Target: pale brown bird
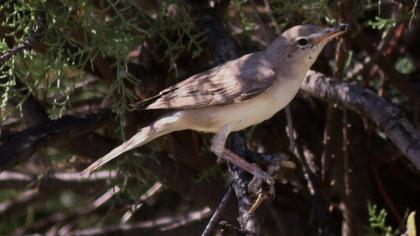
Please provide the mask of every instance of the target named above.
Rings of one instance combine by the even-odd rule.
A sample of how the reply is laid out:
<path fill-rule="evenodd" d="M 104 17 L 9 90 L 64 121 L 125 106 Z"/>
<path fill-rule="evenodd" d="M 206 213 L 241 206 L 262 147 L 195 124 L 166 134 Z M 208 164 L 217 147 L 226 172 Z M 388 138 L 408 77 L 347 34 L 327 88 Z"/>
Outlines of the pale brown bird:
<path fill-rule="evenodd" d="M 231 132 L 241 130 L 270 118 L 288 104 L 296 95 L 307 72 L 315 61 L 324 46 L 332 39 L 346 32 L 349 27 L 345 24 L 341 24 L 335 27 L 327 28 L 311 25 L 301 25 L 295 26 L 285 31 L 272 42 L 265 50 L 248 54 L 202 73 L 197 74 L 162 91 L 157 95 L 135 105 L 140 109 L 173 109 L 174 111 L 163 116 L 148 126 L 143 128 L 126 142 L 115 148 L 85 169 L 82 173 L 86 174 L 91 172 L 123 153 L 145 144 L 163 135 L 180 130 L 192 130 L 215 133 L 211 148 L 216 155 L 229 160 L 249 171 L 249 167 L 240 160 L 232 160 L 224 156 L 226 139 Z M 254 175 L 259 174 L 266 177 L 264 173 L 258 173 L 252 171 Z"/>

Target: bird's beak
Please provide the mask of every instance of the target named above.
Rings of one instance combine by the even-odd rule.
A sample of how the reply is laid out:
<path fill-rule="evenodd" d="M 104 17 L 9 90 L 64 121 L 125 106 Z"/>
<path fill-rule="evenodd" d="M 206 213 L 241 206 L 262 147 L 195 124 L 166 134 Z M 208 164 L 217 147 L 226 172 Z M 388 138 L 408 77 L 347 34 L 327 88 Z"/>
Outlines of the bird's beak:
<path fill-rule="evenodd" d="M 318 35 L 314 41 L 318 44 L 319 43 L 327 42 L 347 32 L 350 28 L 351 27 L 347 24 L 343 24 L 343 23 L 335 27 L 325 29 L 323 32 Z"/>

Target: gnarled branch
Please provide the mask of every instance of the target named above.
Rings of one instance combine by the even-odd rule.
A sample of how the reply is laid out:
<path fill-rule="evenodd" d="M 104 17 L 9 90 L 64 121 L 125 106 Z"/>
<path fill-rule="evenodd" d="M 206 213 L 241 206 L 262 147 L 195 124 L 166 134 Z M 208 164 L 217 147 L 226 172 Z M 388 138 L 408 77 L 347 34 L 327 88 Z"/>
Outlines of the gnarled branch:
<path fill-rule="evenodd" d="M 339 105 L 354 111 L 372 120 L 387 136 L 405 156 L 409 159 L 416 169 L 420 171 L 420 134 L 410 123 L 403 112 L 395 106 L 391 104 L 371 91 L 355 84 L 351 84 L 337 80 L 333 80 L 320 73 L 309 71 L 301 87 L 303 91 L 313 96 Z"/>

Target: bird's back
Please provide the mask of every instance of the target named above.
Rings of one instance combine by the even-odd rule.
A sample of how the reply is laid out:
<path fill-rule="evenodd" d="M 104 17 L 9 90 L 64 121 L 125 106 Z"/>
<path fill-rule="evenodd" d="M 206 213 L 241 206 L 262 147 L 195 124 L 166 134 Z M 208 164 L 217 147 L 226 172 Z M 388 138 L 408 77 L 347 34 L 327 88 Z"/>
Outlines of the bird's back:
<path fill-rule="evenodd" d="M 155 109 L 188 109 L 218 105 L 224 105 L 234 103 L 239 103 L 249 99 L 259 94 L 271 86 L 276 78 L 274 71 L 262 52 L 258 52 L 245 55 L 240 58 L 233 60 L 204 72 L 197 74 L 162 91 L 157 95 L 153 97 L 136 104 L 136 108 Z"/>

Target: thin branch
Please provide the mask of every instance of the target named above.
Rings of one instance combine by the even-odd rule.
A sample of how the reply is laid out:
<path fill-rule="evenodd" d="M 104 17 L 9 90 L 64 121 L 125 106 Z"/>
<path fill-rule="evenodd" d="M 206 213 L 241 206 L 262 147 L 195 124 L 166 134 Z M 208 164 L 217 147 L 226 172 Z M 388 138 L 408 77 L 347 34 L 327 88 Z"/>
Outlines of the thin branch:
<path fill-rule="evenodd" d="M 45 28 L 46 21 L 46 17 L 45 12 L 41 11 L 40 10 L 37 14 L 37 19 L 35 24 L 27 39 L 21 44 L 7 51 L 2 53 L 0 56 L 0 63 L 3 63 L 8 60 L 15 55 L 27 49 L 31 49 L 39 39 L 40 39 Z"/>
<path fill-rule="evenodd" d="M 208 236 L 212 235 L 213 232 L 216 226 L 217 226 L 221 219 L 221 212 L 226 208 L 226 204 L 232 199 L 233 195 L 233 188 L 230 186 L 229 185 L 228 189 L 220 203 L 214 212 L 211 218 L 206 226 L 205 230 L 203 231 L 202 236 Z"/>
<path fill-rule="evenodd" d="M 114 196 L 120 192 L 120 188 L 118 186 L 114 186 L 98 198 L 91 204 L 87 206 L 80 207 L 64 212 L 59 212 L 51 215 L 47 217 L 44 217 L 30 225 L 19 228 L 14 231 L 11 235 L 22 235 L 32 231 L 38 231 L 43 230 L 51 225 L 56 224 L 62 222 L 67 222 L 73 220 L 78 221 L 83 219 L 88 215 L 102 208 L 105 204 L 107 202 Z"/>
<path fill-rule="evenodd" d="M 391 82 L 403 93 L 408 97 L 413 104 L 416 104 L 420 98 L 419 94 L 420 94 L 418 90 L 410 83 L 406 75 L 400 73 L 383 53 L 375 53 L 377 52 L 376 48 L 372 45 L 364 42 L 371 42 L 372 40 L 366 35 L 362 33 L 364 32 L 360 32 L 351 40 L 346 41 L 351 45 L 355 45 L 358 47 L 363 49 L 369 53 L 369 54 L 376 55 L 375 63 L 388 77 Z"/>
<path fill-rule="evenodd" d="M 259 26 L 260 25 L 264 39 L 265 45 L 263 46 L 267 46 L 270 42 L 270 39 L 264 23 L 258 11 L 257 5 L 255 4 L 254 0 L 250 0 L 250 2 L 253 12 L 254 16 L 258 22 Z"/>
<path fill-rule="evenodd" d="M 325 200 L 322 195 L 320 178 L 316 174 L 314 168 L 311 168 L 309 162 L 310 159 L 308 155 L 305 155 L 304 146 L 300 140 L 295 140 L 297 139 L 293 125 L 292 112 L 291 114 L 290 104 L 285 109 L 287 124 L 287 132 L 289 139 L 289 148 L 292 153 L 297 157 L 301 165 L 303 174 L 306 180 L 308 189 L 312 196 L 314 220 L 315 220 L 315 225 L 318 235 L 329 235 L 329 219 L 327 210 L 327 206 Z"/>
<path fill-rule="evenodd" d="M 97 235 L 95 236 L 104 235 L 141 235 L 145 234 L 150 235 L 156 231 L 158 231 L 152 235 L 161 234 L 164 232 L 169 234 L 169 231 L 176 229 L 183 225 L 201 220 L 206 217 L 210 215 L 211 211 L 207 206 L 205 208 L 181 214 L 172 215 L 166 216 L 161 216 L 147 221 L 139 222 L 132 224 L 122 224 L 109 226 L 105 226 L 96 228 L 90 228 L 71 232 L 71 235 L 83 235 L 88 236 Z M 187 229 L 189 230 L 189 234 L 191 234 L 191 229 Z M 186 231 L 184 235 L 188 234 Z"/>
<path fill-rule="evenodd" d="M 31 189 L 26 191 L 22 193 L 14 199 L 5 201 L 0 203 L 0 216 L 4 217 L 10 214 L 16 210 L 20 210 L 25 209 L 26 206 L 30 204 L 39 200 L 45 196 L 46 196 L 45 192 L 40 191 L 39 189 L 35 188 L 36 189 Z"/>
<path fill-rule="evenodd" d="M 279 25 L 278 25 L 276 20 L 273 14 L 273 12 L 271 8 L 270 3 L 268 0 L 264 0 L 264 2 L 265 8 L 269 16 L 274 28 L 275 28 L 275 32 L 276 34 L 280 34 L 281 32 Z"/>
<path fill-rule="evenodd" d="M 89 186 L 95 186 L 103 184 L 106 184 L 106 182 L 111 180 L 116 181 L 119 177 L 115 171 L 104 171 L 98 171 L 87 177 L 81 176 L 79 172 L 65 173 L 50 173 L 40 178 L 38 175 L 26 174 L 18 172 L 6 171 L 0 173 L 0 188 L 3 189 L 11 188 L 16 189 L 20 189 L 25 187 L 31 184 L 35 184 L 39 187 L 43 189 L 48 189 L 56 191 L 60 189 L 72 189 L 76 188 L 81 190 L 85 189 Z"/>
<path fill-rule="evenodd" d="M 159 177 L 160 182 L 170 189 L 188 198 L 206 205 L 212 208 L 216 208 L 219 203 L 219 199 L 223 196 L 225 191 L 223 187 L 225 182 L 220 178 L 213 181 L 204 183 L 204 182 L 197 183 L 198 173 L 189 167 L 180 163 L 176 164 L 171 158 L 162 156 L 157 156 L 153 159 L 142 159 L 142 167 L 149 170 Z M 234 222 L 237 216 L 237 206 L 232 202 L 227 206 L 227 210 L 222 213 L 224 219 L 231 222 Z"/>
<path fill-rule="evenodd" d="M 140 209 L 147 200 L 159 193 L 163 190 L 163 185 L 159 182 L 157 182 L 143 194 L 137 202 L 130 206 L 129 210 L 124 214 L 121 220 L 122 223 L 126 223 L 129 219 L 130 220 L 134 213 L 139 209 Z"/>
<path fill-rule="evenodd" d="M 379 191 L 384 199 L 386 205 L 389 209 L 394 218 L 398 221 L 398 225 L 402 226 L 403 220 L 396 207 L 393 201 L 387 192 L 379 174 L 377 168 L 375 164 L 374 163 L 371 167 L 374 179 L 378 187 Z"/>
<path fill-rule="evenodd" d="M 204 208 L 196 211 L 192 211 L 186 214 L 186 216 L 177 215 L 174 217 L 174 221 L 164 226 L 160 227 L 160 231 L 165 231 L 172 230 L 181 226 L 183 226 L 191 223 L 197 221 L 207 218 L 211 215 L 211 209 L 207 207 Z M 179 218 L 177 217 L 180 216 Z"/>

